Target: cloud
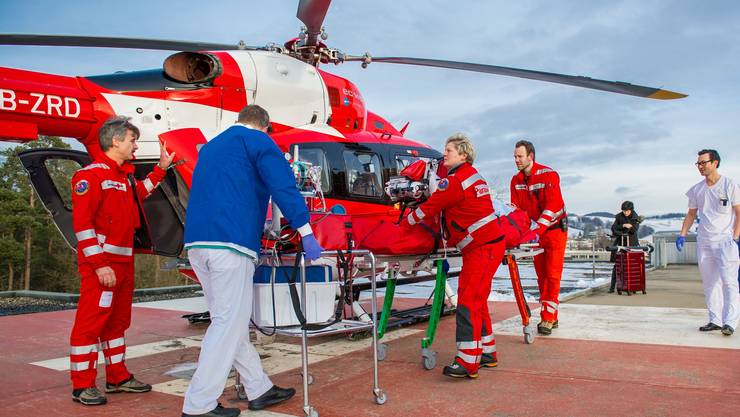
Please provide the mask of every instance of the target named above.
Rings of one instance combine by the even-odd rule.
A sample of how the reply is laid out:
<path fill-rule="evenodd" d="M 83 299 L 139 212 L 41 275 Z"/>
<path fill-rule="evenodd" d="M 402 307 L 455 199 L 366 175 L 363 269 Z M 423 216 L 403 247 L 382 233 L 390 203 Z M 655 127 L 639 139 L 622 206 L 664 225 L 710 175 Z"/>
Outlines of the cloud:
<path fill-rule="evenodd" d="M 627 194 L 632 192 L 634 190 L 630 187 L 618 187 L 615 189 L 615 193 L 620 194 Z"/>

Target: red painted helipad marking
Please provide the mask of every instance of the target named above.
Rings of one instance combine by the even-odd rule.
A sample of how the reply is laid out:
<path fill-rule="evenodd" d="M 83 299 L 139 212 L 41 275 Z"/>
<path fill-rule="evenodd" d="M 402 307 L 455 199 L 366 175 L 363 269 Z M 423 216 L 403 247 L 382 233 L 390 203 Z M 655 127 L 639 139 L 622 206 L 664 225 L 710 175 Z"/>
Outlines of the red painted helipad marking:
<path fill-rule="evenodd" d="M 513 336 L 497 334 L 499 368 L 481 371 L 477 380 L 451 380 L 441 375 L 441 368 L 454 357 L 454 317 L 443 317 L 432 348 L 437 352 L 437 367 L 429 372 L 421 367 L 420 343 L 423 332 L 388 342 L 388 357 L 380 366 L 380 386 L 388 395 L 388 402 L 383 406 L 375 404 L 372 389 L 371 350 L 364 348 L 309 365 L 316 382 L 310 387 L 311 403 L 322 416 L 387 416 L 513 415 L 613 416 L 636 415 L 673 416 L 735 416 L 740 399 L 740 365 L 737 348 L 711 348 L 538 337 L 533 345 L 524 344 L 519 327 Z M 71 402 L 68 373 L 28 364 L 64 356 L 74 311 L 0 317 L 0 383 L 4 387 L 0 400 L 0 416 L 178 416 L 182 405 L 182 397 L 160 393 L 109 395 L 109 405 L 90 409 Z M 133 346 L 181 338 L 201 337 L 207 327 L 187 325 L 178 312 L 134 307 L 133 328 L 127 333 L 127 343 Z M 189 347 L 130 359 L 129 365 L 138 378 L 155 385 L 178 379 L 165 374 L 174 367 L 197 360 L 198 348 Z M 285 415 L 302 415 L 300 372 L 290 370 L 273 376 L 276 385 L 297 387 L 299 392 L 293 399 L 270 410 Z M 517 324 L 516 308 L 513 303 L 492 303 L 494 322 L 510 319 Z M 220 401 L 225 405 L 246 409 L 246 402 L 234 402 L 233 390 L 226 390 Z M 578 323 L 561 321 L 561 333 L 573 332 Z M 426 322 L 408 328 L 424 331 Z M 322 345 L 329 340 L 311 340 L 312 345 Z M 353 343 L 337 337 L 340 343 Z M 256 415 L 245 411 L 243 415 Z"/>

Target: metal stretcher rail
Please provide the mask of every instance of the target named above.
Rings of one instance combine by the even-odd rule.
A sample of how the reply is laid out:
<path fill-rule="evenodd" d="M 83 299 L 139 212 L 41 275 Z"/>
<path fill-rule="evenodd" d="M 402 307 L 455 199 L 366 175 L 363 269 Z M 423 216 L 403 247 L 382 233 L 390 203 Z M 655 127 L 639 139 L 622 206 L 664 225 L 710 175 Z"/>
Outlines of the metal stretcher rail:
<path fill-rule="evenodd" d="M 342 320 L 324 329 L 318 330 L 308 330 L 303 326 L 275 329 L 275 333 L 287 336 L 301 337 L 302 376 L 303 382 L 303 409 L 305 417 L 319 417 L 318 411 L 310 405 L 309 396 L 309 386 L 314 382 L 308 371 L 308 346 L 307 341 L 309 337 L 324 336 L 342 333 L 355 332 L 361 330 L 371 330 L 372 335 L 373 365 L 373 393 L 376 404 L 383 405 L 388 399 L 387 393 L 379 387 L 378 362 L 377 313 L 377 291 L 375 274 L 370 277 L 372 307 L 371 311 L 370 322 L 351 320 Z M 300 303 L 303 316 L 307 317 L 306 294 L 306 269 L 305 256 L 301 253 L 299 266 L 301 281 L 300 290 L 301 298 Z M 369 250 L 352 250 L 353 261 L 361 260 L 370 266 L 371 271 L 376 271 L 376 257 Z M 336 251 L 325 251 L 321 253 L 321 257 L 334 257 L 338 256 Z M 296 255 L 283 255 L 287 258 Z"/>

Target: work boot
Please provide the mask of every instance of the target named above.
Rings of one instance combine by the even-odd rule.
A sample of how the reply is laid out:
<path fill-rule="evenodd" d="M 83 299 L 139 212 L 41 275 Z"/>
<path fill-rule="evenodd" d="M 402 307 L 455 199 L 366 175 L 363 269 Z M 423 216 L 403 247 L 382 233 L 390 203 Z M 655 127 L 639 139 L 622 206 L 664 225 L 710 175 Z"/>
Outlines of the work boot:
<path fill-rule="evenodd" d="M 724 325 L 722 328 L 722 334 L 726 336 L 730 336 L 734 333 L 734 329 L 729 325 Z"/>
<path fill-rule="evenodd" d="M 480 367 L 483 368 L 485 367 L 490 368 L 497 367 L 498 364 L 497 359 L 497 354 L 498 353 L 495 352 L 491 353 L 483 353 L 481 357 L 480 363 Z"/>
<path fill-rule="evenodd" d="M 456 361 L 452 361 L 454 362 L 450 365 L 443 367 L 443 375 L 449 376 L 455 378 L 466 378 L 474 379 L 478 377 L 478 373 L 469 373 L 467 369 Z"/>
<path fill-rule="evenodd" d="M 113 384 L 106 382 L 105 393 L 118 393 L 122 392 L 133 393 L 142 393 L 151 391 L 152 386 L 144 383 L 136 379 L 131 375 L 128 379 L 124 381 L 117 384 Z"/>
<path fill-rule="evenodd" d="M 722 327 L 718 325 L 711 322 L 709 322 L 709 323 L 703 326 L 699 327 L 699 330 L 703 332 L 709 331 L 720 330 L 722 329 Z"/>
<path fill-rule="evenodd" d="M 553 324 L 552 328 L 555 329 L 559 327 L 559 320 L 556 319 Z"/>
<path fill-rule="evenodd" d="M 248 409 L 253 410 L 260 410 L 273 405 L 289 400 L 296 392 L 294 388 L 283 388 L 273 385 L 268 391 L 256 399 L 249 401 Z"/>
<path fill-rule="evenodd" d="M 95 387 L 88 387 L 90 388 L 77 389 L 73 390 L 73 401 L 78 402 L 84 405 L 101 405 L 106 404 L 107 400 L 105 396 Z"/>
<path fill-rule="evenodd" d="M 538 331 L 539 334 L 544 335 L 550 335 L 554 326 L 553 322 L 543 320 L 539 323 L 537 327 Z"/>
<path fill-rule="evenodd" d="M 241 410 L 238 408 L 223 408 L 219 402 L 216 408 L 204 414 L 196 414 L 198 415 L 188 414 L 183 412 L 181 415 L 183 417 L 236 417 L 241 414 Z"/>

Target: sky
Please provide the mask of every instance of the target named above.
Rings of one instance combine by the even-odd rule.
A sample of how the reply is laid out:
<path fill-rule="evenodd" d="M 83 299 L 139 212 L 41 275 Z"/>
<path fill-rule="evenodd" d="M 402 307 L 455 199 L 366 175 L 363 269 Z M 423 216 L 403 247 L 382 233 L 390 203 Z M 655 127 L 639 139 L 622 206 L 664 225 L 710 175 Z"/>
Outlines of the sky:
<path fill-rule="evenodd" d="M 470 135 L 478 155 L 475 165 L 494 187 L 505 194 L 514 171 L 513 144 L 522 137 L 535 143 L 538 162 L 558 170 L 568 212 L 580 214 L 595 211 L 617 212 L 622 201 L 633 200 L 638 213 L 645 215 L 686 211 L 685 190 L 702 179 L 693 165 L 698 149 L 717 148 L 722 158 L 720 172 L 740 181 L 740 3 L 729 0 L 703 2 L 686 0 L 596 1 L 446 1 L 334 0 L 324 22 L 329 37 L 326 43 L 352 55 L 403 56 L 464 61 L 578 75 L 669 89 L 690 95 L 683 100 L 659 101 L 508 77 L 422 67 L 375 63 L 362 70 L 357 62 L 322 68 L 350 80 L 359 87 L 369 109 L 383 116 L 398 128 L 410 121 L 406 136 L 441 149 L 446 138 L 457 131 Z M 297 0 L 189 1 L 130 1 L 124 2 L 0 0 L 0 33 L 70 34 L 234 43 L 243 40 L 249 45 L 280 44 L 297 35 L 301 22 L 295 17 Z M 81 48 L 0 46 L 0 66 L 69 75 L 89 75 L 160 67 L 169 52 Z"/>

